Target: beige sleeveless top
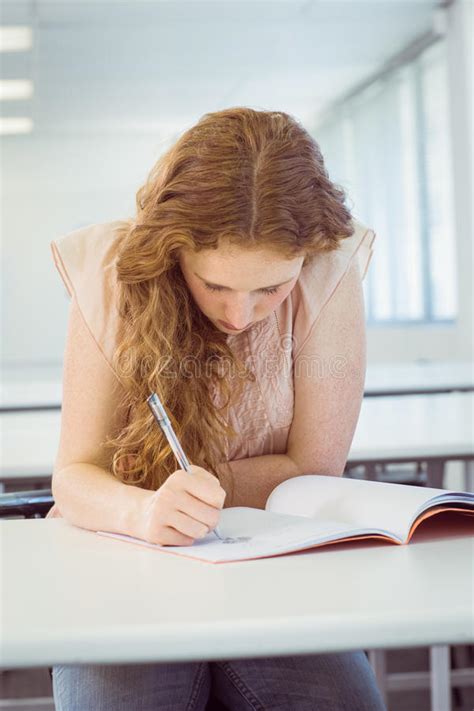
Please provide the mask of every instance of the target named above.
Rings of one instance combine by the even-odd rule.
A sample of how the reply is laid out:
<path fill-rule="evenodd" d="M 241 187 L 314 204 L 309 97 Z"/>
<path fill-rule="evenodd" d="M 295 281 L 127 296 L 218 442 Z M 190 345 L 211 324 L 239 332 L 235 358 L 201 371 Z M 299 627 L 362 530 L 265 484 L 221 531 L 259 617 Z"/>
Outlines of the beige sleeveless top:
<path fill-rule="evenodd" d="M 227 461 L 267 454 L 280 454 L 286 452 L 287 439 L 293 416 L 294 396 L 292 365 L 316 324 L 318 317 L 340 284 L 352 261 L 357 260 L 361 281 L 365 276 L 371 258 L 375 232 L 353 219 L 354 232 L 350 237 L 342 240 L 337 250 L 318 255 L 301 270 L 300 276 L 293 290 L 277 310 L 242 333 L 228 336 L 229 345 L 254 373 L 254 380 L 247 383 L 241 399 L 229 414 L 230 422 L 238 436 L 227 441 Z M 117 295 L 115 265 L 117 255 L 116 242 L 117 229 L 124 222 L 114 221 L 84 227 L 67 234 L 50 243 L 55 263 L 70 297 L 75 298 L 87 326 L 103 357 L 112 369 L 118 321 L 116 302 Z"/>

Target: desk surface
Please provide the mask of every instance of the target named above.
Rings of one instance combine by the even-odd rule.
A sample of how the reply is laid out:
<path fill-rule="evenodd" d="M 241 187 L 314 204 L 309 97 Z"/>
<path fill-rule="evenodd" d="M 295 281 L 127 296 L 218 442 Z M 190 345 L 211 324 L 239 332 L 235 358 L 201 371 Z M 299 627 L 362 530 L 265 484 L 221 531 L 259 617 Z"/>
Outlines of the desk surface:
<path fill-rule="evenodd" d="M 368 365 L 366 374 L 365 391 L 365 396 L 382 395 L 437 393 L 457 390 L 460 391 L 474 391 L 474 364 L 469 362 L 415 362 L 413 363 L 376 363 Z"/>
<path fill-rule="evenodd" d="M 7 668 L 50 665 L 58 663 L 107 663 L 229 658 L 452 643 L 474 643 L 472 557 L 474 550 L 471 519 L 447 514 L 423 524 L 409 545 L 399 546 L 372 540 L 334 545 L 288 556 L 214 566 L 108 538 L 69 525 L 63 520 L 7 520 L 0 523 L 3 575 L 0 665 Z"/>
<path fill-rule="evenodd" d="M 397 396 L 389 396 L 363 399 L 361 411 L 348 458 L 349 463 L 405 460 L 412 461 L 433 458 L 439 459 L 474 458 L 474 393 L 468 392 L 456 393 Z"/>
<path fill-rule="evenodd" d="M 4 367 L 2 371 L 2 381 L 0 385 L 0 410 L 15 409 L 25 410 L 37 408 L 60 408 L 62 397 L 62 366 L 39 366 L 29 365 L 31 366 Z"/>

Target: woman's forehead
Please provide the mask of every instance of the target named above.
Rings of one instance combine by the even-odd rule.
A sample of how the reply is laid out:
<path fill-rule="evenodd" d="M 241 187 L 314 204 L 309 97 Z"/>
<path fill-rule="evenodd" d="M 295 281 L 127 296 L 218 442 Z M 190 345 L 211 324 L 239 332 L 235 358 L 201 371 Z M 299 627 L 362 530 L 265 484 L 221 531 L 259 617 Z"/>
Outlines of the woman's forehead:
<path fill-rule="evenodd" d="M 192 270 L 195 275 L 212 284 L 223 285 L 231 289 L 242 290 L 265 287 L 287 281 L 297 276 L 305 256 L 289 257 L 278 251 L 266 248 L 247 248 L 227 243 L 219 244 L 218 248 L 183 252 L 181 263 L 188 269 Z M 254 286 L 257 279 L 261 284 Z"/>

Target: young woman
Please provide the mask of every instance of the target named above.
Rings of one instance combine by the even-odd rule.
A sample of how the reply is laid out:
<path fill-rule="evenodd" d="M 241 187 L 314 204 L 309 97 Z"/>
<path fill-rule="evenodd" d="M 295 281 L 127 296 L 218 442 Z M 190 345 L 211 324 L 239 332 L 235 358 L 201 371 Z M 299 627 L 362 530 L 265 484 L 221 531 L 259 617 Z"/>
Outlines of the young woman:
<path fill-rule="evenodd" d="M 287 478 L 308 473 L 342 476 L 360 410 L 365 377 L 365 333 L 362 282 L 372 253 L 373 231 L 354 220 L 344 204 L 344 192 L 329 180 L 318 145 L 297 121 L 285 113 L 234 108 L 204 115 L 158 162 L 138 193 L 135 219 L 89 226 L 68 234 L 52 244 L 56 264 L 72 299 L 65 352 L 61 438 L 53 478 L 55 505 L 48 516 L 62 516 L 82 528 L 120 532 L 159 544 L 188 545 L 217 525 L 222 506 L 263 506 L 273 488 Z M 271 709 L 376 710 L 384 708 L 364 652 L 202 663 L 110 666 L 54 666 L 53 689 L 58 710 L 205 709 L 210 695 L 229 709 Z M 193 476 L 181 471 L 145 400 L 153 390 L 160 395 L 193 468 Z"/>

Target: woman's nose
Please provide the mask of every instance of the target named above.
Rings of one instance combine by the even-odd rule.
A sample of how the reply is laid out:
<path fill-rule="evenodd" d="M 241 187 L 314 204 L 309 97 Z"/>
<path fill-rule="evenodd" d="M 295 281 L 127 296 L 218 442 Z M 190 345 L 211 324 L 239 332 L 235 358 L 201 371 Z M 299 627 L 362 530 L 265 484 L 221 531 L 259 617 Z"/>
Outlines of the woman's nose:
<path fill-rule="evenodd" d="M 223 320 L 238 329 L 243 328 L 251 322 L 253 318 L 253 305 L 249 298 L 236 298 L 226 305 Z"/>

